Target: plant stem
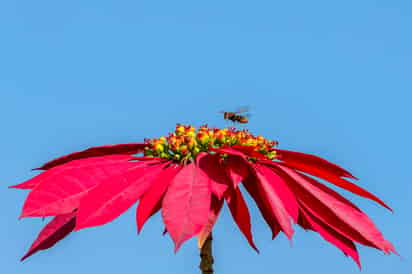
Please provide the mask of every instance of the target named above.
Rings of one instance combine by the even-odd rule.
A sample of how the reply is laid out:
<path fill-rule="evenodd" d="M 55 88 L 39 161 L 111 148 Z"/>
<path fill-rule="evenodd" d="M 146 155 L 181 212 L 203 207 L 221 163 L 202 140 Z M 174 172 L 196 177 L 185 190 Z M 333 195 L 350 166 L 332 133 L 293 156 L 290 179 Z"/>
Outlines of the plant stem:
<path fill-rule="evenodd" d="M 212 253 L 212 234 L 211 232 L 203 245 L 200 252 L 201 262 L 199 266 L 202 272 L 202 274 L 212 274 L 214 273 L 213 268 L 213 263 L 214 261 Z"/>

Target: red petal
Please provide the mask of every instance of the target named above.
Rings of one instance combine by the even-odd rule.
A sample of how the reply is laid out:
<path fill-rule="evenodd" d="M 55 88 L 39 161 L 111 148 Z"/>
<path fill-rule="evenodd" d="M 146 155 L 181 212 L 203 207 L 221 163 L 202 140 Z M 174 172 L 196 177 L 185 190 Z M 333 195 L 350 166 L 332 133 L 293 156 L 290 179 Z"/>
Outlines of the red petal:
<path fill-rule="evenodd" d="M 171 166 L 166 168 L 152 184 L 146 193 L 142 197 L 139 203 L 136 213 L 136 217 L 138 232 L 140 232 L 145 222 L 156 212 L 162 207 L 160 202 L 166 190 L 173 178 L 174 178 L 181 168 L 181 167 Z"/>
<path fill-rule="evenodd" d="M 299 200 L 306 210 L 330 226 L 335 230 L 351 240 L 356 241 L 362 244 L 375 247 L 389 253 L 394 250 L 393 246 L 386 240 L 366 214 L 344 203 L 318 188 L 309 182 L 304 175 L 301 175 L 291 169 L 280 165 L 279 168 L 292 178 L 295 184 L 291 184 Z"/>
<path fill-rule="evenodd" d="M 175 176 L 168 189 L 163 200 L 162 207 L 162 216 L 168 232 L 171 236 L 175 244 L 175 252 L 178 250 L 182 243 L 200 232 L 208 220 L 211 200 L 211 194 L 209 182 L 205 177 L 199 175 L 199 169 L 193 162 L 181 168 L 183 169 Z"/>
<path fill-rule="evenodd" d="M 239 183 L 249 176 L 249 167 L 248 163 L 238 157 L 231 157 L 229 156 L 224 163 L 224 166 L 227 173 L 232 182 L 232 185 L 236 188 Z"/>
<path fill-rule="evenodd" d="M 107 145 L 95 147 L 92 147 L 82 151 L 72 153 L 55 159 L 46 163 L 42 166 L 36 169 L 45 170 L 74 160 L 92 157 L 108 155 L 117 154 L 122 154 L 129 155 L 136 154 L 143 151 L 143 150 L 146 145 L 145 143 L 127 143 L 125 144 Z"/>
<path fill-rule="evenodd" d="M 123 173 L 108 178 L 90 191 L 81 201 L 78 213 L 77 221 L 75 230 L 77 230 L 88 227 L 103 225 L 115 219 L 132 206 L 145 192 L 152 184 L 154 180 L 168 163 L 152 165 L 145 165 L 130 169 Z"/>
<path fill-rule="evenodd" d="M 267 159 L 267 157 L 263 154 L 259 152 L 255 151 L 256 147 L 257 146 L 249 146 L 237 145 L 233 145 L 232 148 L 241 152 L 250 157 L 253 157 L 257 159 Z"/>
<path fill-rule="evenodd" d="M 212 197 L 210 209 L 208 221 L 206 224 L 199 233 L 198 236 L 198 247 L 201 248 L 209 235 L 211 233 L 220 213 L 223 203 L 223 199 L 219 199 L 213 196 Z"/>
<path fill-rule="evenodd" d="M 277 164 L 278 164 L 302 171 L 307 173 L 325 180 L 335 185 L 351 192 L 358 195 L 372 200 L 380 204 L 388 209 L 392 211 L 390 207 L 377 197 L 364 189 L 354 184 L 349 181 L 339 177 L 320 169 L 313 167 L 309 168 L 305 166 L 299 164 L 293 163 L 281 163 L 271 162 Z"/>
<path fill-rule="evenodd" d="M 330 173 L 340 177 L 342 176 L 351 178 L 356 179 L 351 173 L 335 164 L 332 163 L 320 157 L 313 155 L 292 151 L 277 149 L 275 149 L 279 160 L 284 161 L 288 163 L 295 163 L 305 165 L 309 167 L 316 167 L 326 171 Z"/>
<path fill-rule="evenodd" d="M 261 194 L 260 187 L 257 180 L 254 176 L 249 176 L 243 180 L 243 184 L 248 192 L 254 200 L 260 211 L 264 219 L 270 228 L 272 232 L 272 239 L 274 239 L 278 234 L 281 231 L 279 223 L 276 221 L 276 217 L 267 205 L 266 197 Z"/>
<path fill-rule="evenodd" d="M 299 210 L 298 205 L 295 197 L 293 193 L 288 186 L 283 178 L 276 174 L 274 170 L 266 166 L 257 164 L 256 167 L 259 172 L 264 175 L 267 180 L 271 186 L 283 203 L 287 211 L 292 218 L 296 224 L 298 220 Z"/>
<path fill-rule="evenodd" d="M 44 227 L 35 240 L 28 251 L 21 259 L 21 261 L 25 260 L 28 257 L 37 252 L 41 250 L 47 249 L 51 247 L 56 243 L 72 232 L 75 226 L 76 212 L 72 212 L 70 213 L 56 216 Z"/>
<path fill-rule="evenodd" d="M 251 227 L 250 216 L 246 202 L 244 200 L 239 188 L 236 188 L 229 192 L 225 197 L 232 216 L 240 230 L 246 238 L 249 243 L 252 247 L 254 249 L 259 252 L 256 246 L 253 241 L 253 235 L 252 237 Z"/>
<path fill-rule="evenodd" d="M 238 156 L 246 160 L 246 155 L 240 151 L 233 149 L 229 147 L 225 147 L 227 148 L 222 148 L 218 149 L 214 148 L 209 148 L 209 150 L 213 151 L 219 154 L 226 154 L 234 156 Z"/>
<path fill-rule="evenodd" d="M 218 156 L 205 153 L 200 153 L 197 157 L 198 166 L 200 170 L 198 170 L 204 174 L 202 176 L 206 177 L 211 181 L 209 182 L 211 189 L 212 193 L 216 195 L 219 199 L 223 198 L 225 192 L 230 184 L 230 179 L 227 175 L 225 171 L 222 167 L 223 164 L 219 161 L 221 159 Z"/>
<path fill-rule="evenodd" d="M 268 181 L 268 178 L 257 169 L 256 170 L 256 176 L 260 183 L 262 195 L 266 197 L 267 206 L 271 211 L 276 218 L 282 230 L 287 236 L 290 240 L 292 237 L 294 232 L 290 221 L 290 216 L 287 211 L 282 201 L 279 197 L 274 189 L 273 185 Z"/>
<path fill-rule="evenodd" d="M 331 243 L 344 252 L 344 254 L 350 256 L 358 265 L 360 269 L 361 267 L 359 256 L 356 247 L 352 241 L 338 233 L 327 225 L 322 222 L 314 216 L 308 212 L 302 211 L 304 217 L 311 226 L 313 230 L 317 232 L 327 241 Z"/>
<path fill-rule="evenodd" d="M 21 217 L 52 216 L 69 213 L 78 207 L 80 199 L 85 193 L 106 178 L 122 172 L 127 169 L 138 164 L 129 162 L 131 156 L 125 155 L 110 155 L 112 156 L 97 157 L 77 160 L 44 172 L 29 181 L 37 186 L 29 193 L 24 205 Z"/>

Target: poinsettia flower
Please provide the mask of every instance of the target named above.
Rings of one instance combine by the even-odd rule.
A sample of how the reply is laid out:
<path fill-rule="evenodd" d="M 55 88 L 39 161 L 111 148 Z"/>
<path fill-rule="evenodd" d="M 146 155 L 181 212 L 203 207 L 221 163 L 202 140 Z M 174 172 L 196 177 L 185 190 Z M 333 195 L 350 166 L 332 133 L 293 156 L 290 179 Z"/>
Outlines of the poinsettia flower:
<path fill-rule="evenodd" d="M 318 178 L 358 195 L 374 201 L 391 210 L 382 200 L 349 180 L 356 179 L 351 173 L 335 164 L 316 156 L 277 148 L 278 143 L 259 136 L 255 136 L 246 130 L 231 128 L 218 129 L 202 126 L 198 128 L 178 124 L 174 132 L 165 137 L 144 140 L 146 142 L 95 147 L 58 158 L 45 164 L 38 169 L 44 171 L 30 180 L 11 187 L 30 190 L 20 217 L 55 217 L 45 227 L 22 260 L 40 250 L 49 248 L 73 231 L 106 224 L 119 216 L 139 201 L 136 212 L 136 220 L 138 233 L 150 217 L 161 211 L 166 230 L 174 242 L 176 252 L 183 243 L 194 236 L 198 236 L 198 244 L 201 248 L 209 236 L 224 204 L 227 204 L 234 221 L 253 249 L 258 250 L 253 240 L 249 210 L 239 186 L 241 183 L 257 205 L 274 238 L 282 231 L 290 240 L 294 233 L 294 226 L 298 225 L 307 230 L 315 231 L 350 257 L 360 266 L 359 256 L 355 244 L 370 246 L 388 253 L 395 252 L 394 247 L 384 237 L 367 215 L 347 199 L 318 181 L 314 177 Z"/>

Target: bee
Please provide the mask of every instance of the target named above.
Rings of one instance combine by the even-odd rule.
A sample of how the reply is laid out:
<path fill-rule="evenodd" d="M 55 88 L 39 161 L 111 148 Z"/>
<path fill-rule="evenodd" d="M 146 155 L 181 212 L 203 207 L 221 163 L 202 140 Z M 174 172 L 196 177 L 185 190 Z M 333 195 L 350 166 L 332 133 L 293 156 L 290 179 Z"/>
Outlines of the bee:
<path fill-rule="evenodd" d="M 236 110 L 238 111 L 232 112 L 226 112 L 222 111 L 223 115 L 225 120 L 229 120 L 235 123 L 240 123 L 244 124 L 248 123 L 250 115 L 248 113 L 244 114 L 241 114 L 246 112 L 250 109 L 247 107 L 241 107 Z"/>

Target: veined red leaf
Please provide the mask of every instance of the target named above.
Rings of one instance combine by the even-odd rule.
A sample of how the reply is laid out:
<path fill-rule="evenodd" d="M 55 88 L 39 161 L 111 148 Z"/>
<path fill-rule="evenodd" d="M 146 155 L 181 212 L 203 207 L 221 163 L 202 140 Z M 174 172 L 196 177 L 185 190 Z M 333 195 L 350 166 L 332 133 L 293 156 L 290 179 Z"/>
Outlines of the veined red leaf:
<path fill-rule="evenodd" d="M 337 232 L 308 212 L 302 211 L 302 213 L 307 222 L 311 225 L 312 229 L 317 232 L 327 241 L 331 243 L 341 250 L 344 254 L 351 257 L 357 264 L 361 268 L 360 258 L 358 253 L 356 247 L 352 241 Z"/>
<path fill-rule="evenodd" d="M 322 179 L 346 190 L 363 197 L 374 201 L 380 204 L 386 208 L 392 211 L 392 209 L 380 199 L 371 193 L 355 184 L 354 184 L 349 181 L 339 177 L 320 169 L 313 167 L 309 168 L 305 166 L 295 163 L 274 163 L 280 165 L 281 165 L 304 172 Z"/>
<path fill-rule="evenodd" d="M 21 261 L 25 260 L 28 257 L 37 252 L 41 250 L 47 249 L 51 247 L 56 243 L 72 232 L 75 226 L 76 212 L 72 212 L 70 213 L 56 216 L 43 228 L 33 243 L 28 251 L 21 259 Z"/>
<path fill-rule="evenodd" d="M 155 180 L 147 191 L 142 197 L 138 205 L 136 213 L 136 220 L 139 234 L 147 219 L 151 216 L 161 208 L 161 204 L 160 202 L 170 182 L 174 178 L 181 168 L 180 166 L 170 166 L 165 169 Z"/>
<path fill-rule="evenodd" d="M 224 199 L 219 199 L 213 196 L 212 196 L 210 209 L 208 221 L 206 224 L 199 233 L 198 236 L 198 248 L 202 248 L 206 240 L 212 231 L 213 227 L 215 224 L 217 220 L 221 210 L 223 203 Z"/>
<path fill-rule="evenodd" d="M 47 172 L 42 172 L 34 177 L 22 183 L 17 185 L 9 186 L 9 188 L 24 189 L 32 189 L 49 176 L 55 173 Z M 110 159 L 111 156 L 122 158 L 120 157 L 124 157 L 124 159 L 131 160 L 154 160 L 158 159 L 161 160 L 161 158 L 153 157 L 132 157 L 127 155 L 123 155 L 122 154 L 118 155 L 110 155 L 110 157 L 109 158 L 105 157 L 94 157 L 91 159 L 83 159 L 81 163 L 83 164 L 90 163 L 96 163 L 99 161 L 106 161 L 106 159 Z M 57 169 L 58 168 L 60 172 L 64 169 L 78 168 L 78 164 L 79 164 L 78 160 L 73 160 L 73 161 L 65 163 L 55 167 L 53 170 Z"/>
<path fill-rule="evenodd" d="M 190 163 L 183 167 L 175 177 L 169 186 L 162 203 L 162 216 L 168 232 L 171 236 L 175 244 L 175 252 L 178 250 L 182 243 L 198 233 L 204 227 L 208 220 L 211 200 L 211 193 L 208 179 L 199 175 L 199 170 L 195 163 Z"/>
<path fill-rule="evenodd" d="M 251 225 L 250 216 L 247 205 L 241 193 L 239 188 L 231 189 L 225 197 L 232 216 L 235 222 L 253 249 L 254 249 L 259 253 L 257 248 L 253 241 L 253 238 L 251 230 Z"/>
<path fill-rule="evenodd" d="M 274 170 L 264 165 L 256 164 L 255 166 L 258 171 L 267 179 L 267 181 L 280 199 L 285 207 L 286 211 L 287 211 L 296 224 L 298 219 L 299 211 L 298 205 L 295 197 L 293 193 L 288 186 L 285 181 L 285 179 L 276 174 Z"/>
<path fill-rule="evenodd" d="M 270 209 L 267 204 L 266 197 L 261 194 L 260 186 L 258 184 L 257 179 L 253 176 L 249 176 L 243 180 L 243 184 L 248 193 L 249 193 L 255 202 L 259 209 L 264 219 L 268 225 L 272 232 L 272 239 L 274 239 L 279 233 L 281 231 L 280 226 L 276 219 L 276 217 Z"/>
<path fill-rule="evenodd" d="M 328 161 L 320 157 L 314 155 L 298 152 L 279 149 L 275 149 L 277 154 L 277 158 L 282 161 L 289 163 L 295 163 L 303 165 L 310 167 L 314 167 L 319 168 L 328 172 L 335 175 L 335 176 L 342 177 L 342 176 L 354 179 L 358 179 L 348 171 L 335 164 Z"/>
<path fill-rule="evenodd" d="M 82 151 L 76 152 L 57 158 L 46 163 L 40 167 L 35 169 L 45 170 L 56 166 L 61 165 L 74 160 L 92 157 L 108 155 L 119 154 L 129 155 L 136 154 L 143 151 L 143 150 L 146 145 L 145 143 L 125 143 L 127 144 L 104 145 L 105 146 L 92 147 Z"/>
<path fill-rule="evenodd" d="M 249 166 L 247 162 L 242 159 L 238 157 L 235 157 L 229 156 L 224 163 L 224 167 L 228 175 L 232 182 L 233 187 L 236 188 L 241 181 L 242 181 L 249 176 Z"/>
<path fill-rule="evenodd" d="M 225 171 L 222 167 L 223 163 L 219 162 L 220 158 L 218 156 L 205 153 L 199 153 L 197 157 L 197 164 L 199 168 L 199 172 L 203 174 L 200 175 L 208 178 L 212 193 L 217 196 L 217 198 L 221 199 L 228 188 L 230 184 L 230 180 Z"/>
<path fill-rule="evenodd" d="M 168 163 L 163 163 L 152 165 L 144 165 L 129 169 L 122 173 L 109 177 L 94 188 L 85 196 L 81 200 L 79 208 L 75 231 L 79 230 L 83 228 L 102 225 L 107 223 L 115 219 L 132 206 L 147 190 L 152 184 L 162 170 Z"/>
<path fill-rule="evenodd" d="M 308 182 L 304 176 L 289 168 L 280 165 L 279 168 L 289 176 L 295 182 L 294 186 L 291 184 L 299 200 L 307 211 L 321 220 L 346 237 L 362 244 L 375 247 L 382 250 L 386 253 L 394 252 L 393 246 L 386 240 L 367 215 L 347 204 L 342 202 Z"/>
<path fill-rule="evenodd" d="M 265 176 L 265 175 L 261 173 L 258 169 L 255 169 L 255 174 L 257 178 L 260 183 L 262 193 L 261 194 L 266 197 L 267 206 L 272 212 L 280 226 L 282 230 L 290 240 L 292 238 L 294 231 L 290 221 L 290 216 L 285 207 L 285 206 L 274 189 L 274 188 Z"/>
<path fill-rule="evenodd" d="M 35 185 L 34 189 L 29 194 L 24 204 L 21 217 L 52 216 L 69 213 L 78 207 L 80 199 L 85 193 L 98 184 L 104 179 L 111 176 L 122 172 L 128 168 L 140 164 L 129 162 L 131 156 L 125 155 L 109 155 L 111 156 L 98 157 L 76 160 L 66 164 L 49 170 L 42 173 L 29 181 Z"/>

